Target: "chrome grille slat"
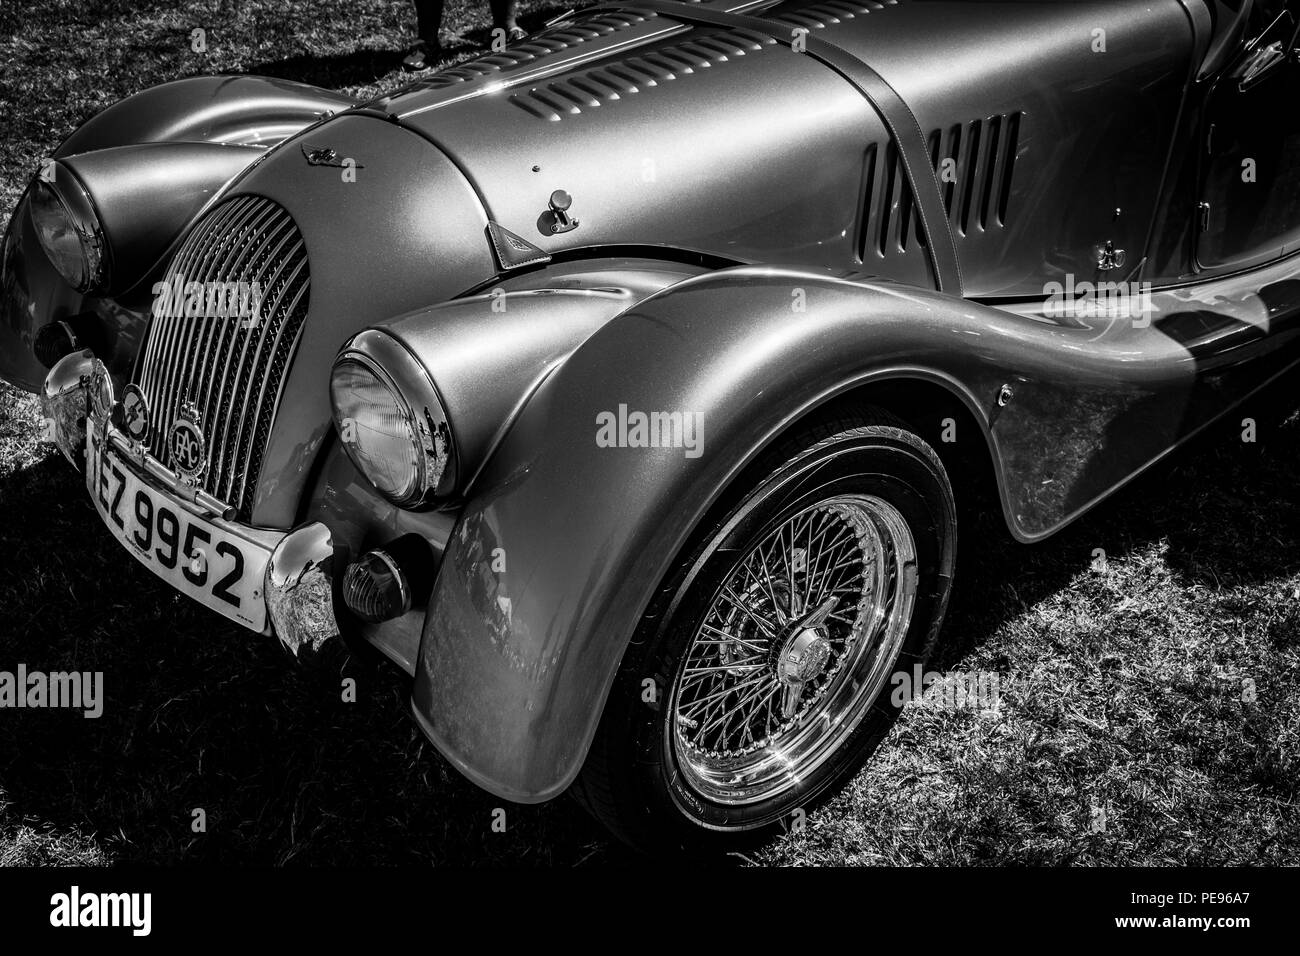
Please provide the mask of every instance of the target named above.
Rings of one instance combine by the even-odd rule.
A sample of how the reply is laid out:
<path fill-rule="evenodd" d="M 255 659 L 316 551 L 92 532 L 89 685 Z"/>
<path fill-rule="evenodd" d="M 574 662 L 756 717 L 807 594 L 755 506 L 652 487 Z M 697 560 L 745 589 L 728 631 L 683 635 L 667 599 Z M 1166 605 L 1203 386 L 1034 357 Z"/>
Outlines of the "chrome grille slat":
<path fill-rule="evenodd" d="M 177 321 L 175 331 L 167 357 L 172 374 L 162 394 L 166 407 L 173 410 L 177 407 L 176 394 L 183 379 L 188 346 L 188 336 L 194 331 L 190 327 L 199 323 L 189 321 L 185 315 L 185 303 L 188 297 L 183 294 L 175 317 Z M 237 219 L 242 206 L 232 204 L 220 221 L 205 222 L 206 227 L 201 235 L 197 237 L 193 250 L 181 269 L 172 270 L 181 278 L 182 289 L 191 281 L 203 281 L 203 262 L 207 256 L 213 236 L 221 236 Z"/>
<path fill-rule="evenodd" d="M 158 357 L 162 350 L 166 332 L 165 327 L 157 334 L 150 334 L 147 338 L 145 346 L 141 387 L 146 390 L 151 390 L 157 387 L 165 369 Z M 175 258 L 179 261 L 189 254 L 195 245 L 196 229 L 182 245 Z M 160 323 L 165 323 L 165 318 L 155 314 L 151 307 L 150 324 L 151 329 L 157 328 Z"/>
<path fill-rule="evenodd" d="M 220 441 L 214 430 L 212 451 L 216 461 L 224 463 L 230 424 L 229 415 L 240 379 L 250 337 L 246 335 L 241 337 L 232 332 L 226 351 L 219 384 L 214 395 L 216 415 L 212 420 L 220 423 Z M 275 275 L 303 254 L 303 242 L 290 221 L 288 228 L 278 242 L 271 254 L 270 261 L 278 264 Z M 262 283 L 263 292 L 268 293 L 266 301 L 270 305 L 276 287 L 274 279 Z M 262 322 L 270 321 L 266 313 L 271 309 L 263 309 Z M 285 244 L 291 242 L 295 244 L 286 255 Z M 238 362 L 233 361 L 238 346 L 240 357 Z M 235 376 L 231 377 L 231 368 L 235 369 Z"/>
<path fill-rule="evenodd" d="M 243 212 L 208 249 L 208 254 L 201 258 L 195 270 L 197 279 L 202 282 L 224 281 L 231 277 L 237 280 L 241 277 L 243 260 L 256 247 L 250 242 L 243 242 L 244 234 L 255 234 L 257 228 L 274 212 L 273 208 L 260 208 L 258 203 L 247 203 Z M 229 332 L 238 332 L 238 321 L 208 315 L 201 324 L 205 328 L 195 329 L 195 343 L 186 359 L 194 369 L 203 369 L 206 376 L 211 377 L 213 346 Z M 238 252 L 229 264 L 221 265 L 220 256 L 232 247 Z M 208 401 L 201 403 L 200 421 L 212 421 L 207 416 Z M 218 268 L 226 274 L 218 274 Z M 188 380 L 182 375 L 182 381 Z"/>
<path fill-rule="evenodd" d="M 166 275 L 165 280 L 170 284 L 175 276 L 180 276 L 182 293 L 178 300 L 170 303 L 159 357 L 164 371 L 157 391 L 146 393 L 152 419 L 155 423 L 151 443 L 152 453 L 161 460 L 166 460 L 166 436 L 177 410 L 174 394 L 180 379 L 184 344 L 189 323 L 185 316 L 185 285 L 212 234 L 221 230 L 240 208 L 232 204 L 221 208 L 221 218 L 205 219 L 196 230 L 192 244 L 188 244 Z"/>
<path fill-rule="evenodd" d="M 305 241 L 289 213 L 268 198 L 250 195 L 231 198 L 207 213 L 176 252 L 164 278 L 169 285 L 176 279 L 203 283 L 205 305 L 212 303 L 209 283 L 256 283 L 261 293 L 259 321 L 248 326 L 233 307 L 224 315 L 185 316 L 185 295 L 151 320 L 134 379 L 145 393 L 152 430 L 146 441 L 153 456 L 171 466 L 166 440 L 184 399 L 191 398 L 198 408 L 206 444 L 207 467 L 198 480 L 199 487 L 235 508 L 237 520 L 249 520 L 265 447 L 289 365 L 298 346 L 310 301 L 310 272 Z"/>
<path fill-rule="evenodd" d="M 214 379 L 215 385 L 204 413 L 206 421 L 221 422 L 224 433 L 234 385 L 230 375 L 240 329 L 231 326 L 228 335 L 223 335 L 219 344 L 218 358 L 212 366 L 214 372 L 219 363 L 221 370 L 220 377 Z M 286 263 L 283 257 L 286 245 L 296 239 L 301 248 L 301 239 L 297 237 L 297 231 L 290 220 L 285 220 L 269 235 L 267 244 L 276 243 L 266 257 L 269 262 L 280 262 L 282 268 Z M 264 270 L 253 273 L 253 281 L 261 282 L 263 290 L 270 290 L 273 286 L 262 281 L 265 277 Z M 215 447 L 215 440 L 213 451 L 217 462 L 223 462 L 222 450 Z"/>
<path fill-rule="evenodd" d="M 147 357 L 146 368 L 150 373 L 141 384 L 152 403 L 153 396 L 164 394 L 175 369 L 174 363 L 170 361 L 174 347 L 174 343 L 180 332 L 183 304 L 178 310 L 176 302 L 171 302 L 163 315 L 156 317 L 150 326 L 149 345 L 152 354 Z M 199 240 L 204 230 L 201 225 L 183 246 L 176 258 L 176 262 L 184 269 L 196 254 L 200 245 Z M 161 442 L 151 441 L 151 448 L 157 457 Z M 170 285 L 174 273 L 170 268 L 165 279 Z"/>
<path fill-rule="evenodd" d="M 247 213 L 234 223 L 220 243 L 235 249 L 234 258 L 219 267 L 224 275 L 214 273 L 215 252 L 201 266 L 204 281 L 224 281 L 233 276 L 236 280 L 245 281 L 244 273 L 247 263 L 258 255 L 260 244 L 243 240 L 247 237 L 257 235 L 275 215 L 278 207 L 265 207 L 257 203 L 249 203 Z M 211 319 L 207 320 L 211 327 L 199 347 L 203 357 L 198 367 L 204 370 L 209 379 L 207 384 L 210 390 L 212 373 L 217 359 L 211 349 L 214 344 L 246 333 L 240 320 Z M 212 422 L 211 412 L 212 398 L 211 394 L 202 404 L 201 421 Z M 210 469 L 219 465 L 219 459 L 209 464 Z M 214 483 L 220 480 L 220 472 L 214 474 Z"/>
<path fill-rule="evenodd" d="M 164 395 L 165 406 L 174 416 L 186 399 L 191 398 L 190 387 L 197 384 L 190 379 L 198 369 L 196 362 L 206 332 L 217 321 L 206 316 L 186 317 L 182 321 L 181 348 L 176 355 L 178 368 L 169 394 Z M 200 243 L 198 253 L 188 272 L 178 273 L 184 285 L 192 282 L 208 282 L 212 278 L 213 260 L 230 235 L 237 235 L 253 210 L 244 203 L 232 217 L 228 226 L 216 233 L 216 242 Z M 208 229 L 208 236 L 213 235 L 214 230 Z M 170 428 L 170 420 L 165 423 Z"/>
<path fill-rule="evenodd" d="M 257 368 L 261 347 L 269 330 L 278 323 L 278 301 L 277 308 L 269 317 L 264 316 L 263 335 L 258 337 L 257 347 L 250 358 L 248 350 L 253 341 L 253 336 L 244 336 L 239 361 L 229 397 L 228 413 L 224 415 L 219 447 L 214 444 L 214 458 L 222 463 L 225 475 L 228 479 L 218 496 L 229 494 L 234 481 L 234 465 L 239 453 L 239 437 L 244 424 L 248 397 Z M 297 259 L 295 254 L 283 259 L 282 268 Z M 278 286 L 278 273 L 267 288 L 274 289 Z M 232 446 L 230 442 L 231 428 L 235 427 L 236 440 Z M 301 248 L 302 242 L 300 237 L 294 254 Z M 243 402 L 238 401 L 242 390 Z M 227 461 L 232 464 L 227 468 Z"/>
<path fill-rule="evenodd" d="M 235 470 L 240 477 L 238 507 L 243 507 L 245 497 L 249 490 L 247 481 L 243 480 L 254 463 L 253 456 L 254 452 L 251 446 L 247 458 L 239 453 L 243 450 L 244 427 L 247 421 L 252 427 L 249 437 L 250 446 L 264 427 L 269 427 L 269 419 L 263 424 L 263 413 L 269 416 L 272 406 L 267 405 L 265 401 L 269 386 L 274 382 L 277 397 L 283 382 L 282 369 L 278 371 L 276 363 L 286 331 L 291 332 L 290 347 L 295 345 L 301 324 L 290 331 L 288 317 L 294 315 L 300 299 L 306 294 L 306 288 L 300 288 L 297 295 L 286 311 L 286 319 L 278 323 L 277 333 L 266 358 L 267 368 L 261 378 L 256 403 L 251 406 L 251 414 L 247 402 L 240 420 L 240 431 L 235 447 Z M 299 268 L 306 268 L 305 259 Z M 239 462 L 243 462 L 242 470 Z"/>
<path fill-rule="evenodd" d="M 243 401 L 238 415 L 232 415 L 231 419 L 238 424 L 235 441 L 230 450 L 231 470 L 225 493 L 233 497 L 235 492 L 234 479 L 240 468 L 241 460 L 247 466 L 252 464 L 253 448 L 249 449 L 248 458 L 243 453 L 246 426 L 251 426 L 248 436 L 251 445 L 258 431 L 257 405 L 250 405 L 255 389 L 259 394 L 264 390 L 267 379 L 273 374 L 275 351 L 297 301 L 290 302 L 288 314 L 282 319 L 278 314 L 274 323 L 276 333 L 270 352 L 264 355 L 264 348 L 270 336 L 269 332 L 260 338 L 252 363 L 247 364 L 250 374 L 243 393 Z M 306 267 L 305 257 L 289 277 L 287 288 L 292 288 L 298 272 Z"/>

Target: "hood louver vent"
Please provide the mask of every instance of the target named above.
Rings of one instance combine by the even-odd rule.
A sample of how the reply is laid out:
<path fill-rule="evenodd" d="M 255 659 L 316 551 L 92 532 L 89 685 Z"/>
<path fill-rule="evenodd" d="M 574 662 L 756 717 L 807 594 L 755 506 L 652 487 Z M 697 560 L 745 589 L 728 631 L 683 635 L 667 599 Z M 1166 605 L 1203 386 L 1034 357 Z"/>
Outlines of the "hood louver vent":
<path fill-rule="evenodd" d="M 794 28 L 823 29 L 857 17 L 885 10 L 898 5 L 901 0 L 884 0 L 880 2 L 857 3 L 846 0 L 829 0 L 831 1 L 805 7 L 798 10 L 780 14 L 770 19 Z"/>
<path fill-rule="evenodd" d="M 599 65 L 582 72 L 512 94 L 508 101 L 539 119 L 557 123 L 566 116 L 580 114 L 585 109 L 593 109 L 650 89 L 776 45 L 776 40 L 749 31 L 739 30 L 702 35 L 697 31 L 686 41 Z"/>
<path fill-rule="evenodd" d="M 499 52 L 479 57 L 441 71 L 412 88 L 427 90 L 444 89 L 498 74 L 504 70 L 529 63 L 554 53 L 560 52 L 632 27 L 656 17 L 654 12 L 627 8 L 618 10 L 600 12 L 564 23 Z"/>
<path fill-rule="evenodd" d="M 1012 181 L 1022 118 L 1018 111 L 932 131 L 928 137 L 932 163 L 939 180 L 945 210 L 958 243 L 976 240 L 980 235 L 1007 225 Z M 864 190 L 867 220 L 862 253 L 863 261 L 905 253 L 924 246 L 924 232 L 896 149 L 892 143 L 881 149 L 872 144 L 864 160 Z"/>

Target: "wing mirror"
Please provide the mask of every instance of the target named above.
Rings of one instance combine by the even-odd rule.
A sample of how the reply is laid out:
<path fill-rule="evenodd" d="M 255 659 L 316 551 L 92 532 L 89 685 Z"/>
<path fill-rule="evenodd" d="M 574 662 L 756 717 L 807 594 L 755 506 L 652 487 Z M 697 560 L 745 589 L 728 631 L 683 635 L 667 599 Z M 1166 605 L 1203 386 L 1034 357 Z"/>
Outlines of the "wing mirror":
<path fill-rule="evenodd" d="M 1244 45 L 1244 56 L 1241 62 L 1232 72 L 1232 78 L 1236 80 L 1238 92 L 1245 92 L 1256 85 L 1280 66 L 1294 59 L 1300 59 L 1300 51 L 1296 47 L 1297 38 L 1300 28 L 1291 22 L 1291 14 L 1284 10 L 1257 36 Z M 1270 35 L 1276 36 L 1280 31 L 1288 31 L 1281 34 L 1290 38 L 1266 43 L 1262 42 Z"/>
<path fill-rule="evenodd" d="M 1289 52 L 1284 42 L 1279 40 L 1252 50 L 1235 73 L 1239 92 L 1245 92 L 1256 85 L 1279 65 L 1287 61 Z"/>

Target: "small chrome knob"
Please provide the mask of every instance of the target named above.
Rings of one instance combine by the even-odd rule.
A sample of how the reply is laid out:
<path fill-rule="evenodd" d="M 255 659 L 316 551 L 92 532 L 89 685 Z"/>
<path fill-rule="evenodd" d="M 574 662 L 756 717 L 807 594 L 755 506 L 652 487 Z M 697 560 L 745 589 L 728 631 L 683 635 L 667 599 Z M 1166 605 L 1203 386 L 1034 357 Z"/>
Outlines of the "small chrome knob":
<path fill-rule="evenodd" d="M 578 227 L 579 221 L 570 217 L 568 211 L 572 204 L 572 197 L 566 190 L 558 189 L 552 192 L 548 200 L 549 210 L 542 216 L 543 232 L 548 231 L 552 234 L 561 234 L 572 230 Z"/>

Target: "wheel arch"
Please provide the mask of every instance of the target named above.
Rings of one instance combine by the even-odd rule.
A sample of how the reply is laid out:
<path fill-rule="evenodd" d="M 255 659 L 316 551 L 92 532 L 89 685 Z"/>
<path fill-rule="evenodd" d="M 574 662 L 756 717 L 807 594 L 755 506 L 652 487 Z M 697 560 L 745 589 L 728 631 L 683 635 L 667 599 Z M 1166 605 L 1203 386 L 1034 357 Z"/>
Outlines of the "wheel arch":
<path fill-rule="evenodd" d="M 1009 530 L 1013 530 L 1002 495 L 1003 478 L 988 422 L 975 399 L 960 385 L 928 370 L 906 369 L 879 373 L 864 381 L 847 385 L 844 390 L 811 409 L 775 436 L 773 443 L 794 430 L 805 427 L 813 418 L 864 407 L 878 408 L 898 418 L 935 450 L 951 480 L 955 497 L 962 506 L 977 502 L 996 502 Z"/>
<path fill-rule="evenodd" d="M 952 418 L 960 434 L 971 436 L 972 462 L 997 460 L 979 397 L 997 393 L 980 374 L 954 375 L 926 357 L 951 351 L 953 317 L 970 312 L 970 303 L 903 287 L 859 285 L 819 276 L 750 267 L 700 275 L 651 295 L 597 330 L 537 388 L 484 468 L 443 555 L 426 617 L 416 668 L 412 710 L 422 729 L 453 765 L 478 785 L 513 802 L 541 802 L 562 793 L 579 771 L 628 643 L 673 560 L 714 505 L 772 443 L 807 419 L 845 403 L 872 402 L 909 422 Z M 679 448 L 596 448 L 594 416 L 613 409 L 704 409 L 708 453 L 693 460 Z M 808 317 L 789 322 L 792 283 L 808 292 Z M 963 462 L 956 448 L 948 460 Z"/>

